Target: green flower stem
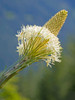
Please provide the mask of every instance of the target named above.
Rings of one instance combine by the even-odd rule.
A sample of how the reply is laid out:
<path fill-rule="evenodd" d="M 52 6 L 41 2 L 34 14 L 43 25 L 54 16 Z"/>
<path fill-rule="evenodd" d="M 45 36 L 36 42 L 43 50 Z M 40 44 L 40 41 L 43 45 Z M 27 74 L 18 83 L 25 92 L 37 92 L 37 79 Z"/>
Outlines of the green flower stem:
<path fill-rule="evenodd" d="M 7 82 L 7 81 L 17 74 L 22 70 L 31 64 L 37 61 L 38 61 L 38 57 L 36 60 L 34 56 L 34 58 L 32 57 L 33 58 L 28 58 L 28 60 L 25 56 L 25 54 L 16 64 L 11 67 L 1 75 L 0 80 L 0 90 Z"/>
<path fill-rule="evenodd" d="M 26 67 L 27 67 L 27 64 L 28 62 L 24 60 L 20 62 L 13 66 L 12 68 L 8 69 L 9 70 L 2 74 L 2 76 L 0 78 L 0 89 L 4 86 L 6 82 L 14 76 L 20 71 Z"/>

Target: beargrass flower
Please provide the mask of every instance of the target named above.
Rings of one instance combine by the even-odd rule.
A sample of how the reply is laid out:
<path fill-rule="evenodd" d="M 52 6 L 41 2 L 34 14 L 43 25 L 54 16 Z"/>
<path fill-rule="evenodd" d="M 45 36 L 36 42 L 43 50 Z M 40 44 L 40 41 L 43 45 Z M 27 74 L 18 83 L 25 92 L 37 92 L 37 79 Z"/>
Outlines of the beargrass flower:
<path fill-rule="evenodd" d="M 20 30 L 17 35 L 16 35 L 18 39 L 17 53 L 18 51 L 20 58 L 20 60 L 9 69 L 1 76 L 0 81 L 0 87 L 2 87 L 7 81 L 21 70 L 26 67 L 35 62 L 42 60 L 46 62 L 48 64 L 46 65 L 51 67 L 52 64 L 54 64 L 54 62 L 58 62 L 62 61 L 60 60 L 62 48 L 60 44 L 59 38 L 57 36 L 60 30 L 66 19 L 67 15 L 67 11 L 66 10 L 62 10 L 59 12 L 54 16 L 43 26 L 39 26 L 33 25 L 35 26 L 30 25 L 24 26 L 24 24 L 21 28 L 21 32 Z"/>
<path fill-rule="evenodd" d="M 25 55 L 25 59 L 27 60 L 30 59 L 35 61 L 35 62 L 40 60 L 44 60 L 47 64 L 47 66 L 50 66 L 51 63 L 52 65 L 55 61 L 60 62 L 59 57 L 60 59 L 61 52 L 61 48 L 60 44 L 59 39 L 46 28 L 44 27 L 33 25 L 35 26 L 22 26 L 21 32 L 18 33 L 18 35 L 16 35 L 18 38 L 18 43 L 17 50 L 18 48 L 17 53 L 18 51 L 20 56 L 21 56 Z"/>

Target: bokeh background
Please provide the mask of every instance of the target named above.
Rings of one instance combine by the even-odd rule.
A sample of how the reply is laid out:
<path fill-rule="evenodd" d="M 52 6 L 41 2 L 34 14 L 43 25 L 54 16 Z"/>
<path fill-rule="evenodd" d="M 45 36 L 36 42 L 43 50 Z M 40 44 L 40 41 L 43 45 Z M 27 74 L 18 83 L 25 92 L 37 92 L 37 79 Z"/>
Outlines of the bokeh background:
<path fill-rule="evenodd" d="M 56 13 L 61 10 L 64 9 L 68 11 L 68 15 L 67 19 L 58 36 L 60 40 L 61 44 L 63 48 L 62 59 L 61 57 L 62 61 L 61 63 L 55 63 L 55 64 L 52 68 L 48 67 L 45 66 L 47 65 L 43 62 L 38 62 L 33 64 L 19 73 L 16 77 L 12 78 L 5 86 L 1 91 L 0 89 L 0 100 L 74 100 L 75 98 L 75 1 L 73 0 L 0 0 L 0 72 L 4 70 L 4 69 L 6 65 L 7 67 L 13 64 L 18 58 L 18 53 L 16 52 L 17 40 L 16 36 L 17 32 L 17 31 L 21 29 L 21 25 L 36 25 L 43 26 L 45 23 L 47 21 Z"/>

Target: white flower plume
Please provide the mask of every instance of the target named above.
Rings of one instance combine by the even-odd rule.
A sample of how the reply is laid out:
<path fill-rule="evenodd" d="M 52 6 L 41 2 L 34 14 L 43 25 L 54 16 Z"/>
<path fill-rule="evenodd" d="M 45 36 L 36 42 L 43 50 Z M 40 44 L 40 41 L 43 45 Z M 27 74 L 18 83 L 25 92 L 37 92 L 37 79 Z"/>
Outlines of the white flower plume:
<path fill-rule="evenodd" d="M 30 59 L 35 61 L 39 61 L 40 59 L 45 61 L 47 64 L 47 66 L 51 66 L 49 65 L 54 64 L 55 60 L 56 62 L 60 62 L 59 57 L 60 59 L 61 52 L 61 48 L 60 43 L 58 37 L 57 37 L 48 30 L 47 28 L 39 26 L 33 25 L 35 26 L 22 26 L 21 31 L 22 32 L 18 32 L 18 35 L 16 35 L 18 38 L 18 43 L 17 50 L 22 57 L 24 54 L 26 59 Z"/>

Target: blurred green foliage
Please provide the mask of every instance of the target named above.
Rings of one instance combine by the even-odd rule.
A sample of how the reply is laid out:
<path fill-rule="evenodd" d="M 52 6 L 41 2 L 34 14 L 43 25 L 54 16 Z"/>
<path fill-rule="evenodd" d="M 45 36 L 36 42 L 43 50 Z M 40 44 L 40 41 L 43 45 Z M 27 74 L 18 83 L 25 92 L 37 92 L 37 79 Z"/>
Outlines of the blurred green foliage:
<path fill-rule="evenodd" d="M 61 54 L 63 55 L 62 58 L 62 62 L 60 63 L 56 63 L 52 68 L 48 67 L 46 67 L 45 63 L 41 62 L 36 63 L 31 65 L 31 66 L 24 70 L 19 74 L 18 79 L 14 78 L 7 83 L 7 85 L 5 85 L 5 87 L 1 90 L 0 95 L 0 100 L 74 100 L 75 96 L 75 41 L 73 38 L 66 46 L 67 49 L 65 53 Z M 34 66 L 35 64 L 35 68 Z M 27 99 L 28 98 L 30 99 Z"/>
<path fill-rule="evenodd" d="M 28 99 L 27 99 L 20 95 L 19 91 L 18 93 L 18 88 L 16 84 L 15 83 L 19 80 L 17 78 L 13 78 L 5 85 L 6 86 L 2 88 L 4 89 L 0 90 L 0 100 L 30 100 Z"/>

